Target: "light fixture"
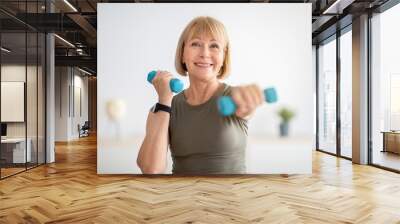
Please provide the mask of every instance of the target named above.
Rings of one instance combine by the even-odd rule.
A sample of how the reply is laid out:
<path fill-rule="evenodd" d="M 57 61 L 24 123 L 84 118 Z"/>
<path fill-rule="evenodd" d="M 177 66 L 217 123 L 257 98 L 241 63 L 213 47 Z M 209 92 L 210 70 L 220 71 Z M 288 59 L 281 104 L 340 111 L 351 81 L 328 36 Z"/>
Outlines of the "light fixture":
<path fill-rule="evenodd" d="M 74 45 L 65 39 L 60 36 L 56 34 L 54 34 L 56 37 L 68 45 L 74 48 L 75 48 L 75 45 Z"/>
<path fill-rule="evenodd" d="M 79 70 L 84 73 L 90 75 L 88 76 L 92 76 L 92 74 L 87 71 L 82 69 L 78 67 L 77 66 L 78 70 Z"/>
<path fill-rule="evenodd" d="M 10 53 L 12 51 L 4 47 L 1 47 L 1 51 L 3 51 L 7 53 Z"/>
<path fill-rule="evenodd" d="M 343 10 L 348 6 L 354 2 L 356 0 L 337 0 L 325 10 L 324 11 L 322 14 L 339 14 L 343 13 Z"/>
<path fill-rule="evenodd" d="M 64 1 L 73 11 L 78 12 L 78 10 L 69 2 L 67 1 L 69 0 L 64 0 Z"/>
<path fill-rule="evenodd" d="M 77 48 L 76 51 L 78 55 L 84 55 L 83 49 L 79 48 Z"/>

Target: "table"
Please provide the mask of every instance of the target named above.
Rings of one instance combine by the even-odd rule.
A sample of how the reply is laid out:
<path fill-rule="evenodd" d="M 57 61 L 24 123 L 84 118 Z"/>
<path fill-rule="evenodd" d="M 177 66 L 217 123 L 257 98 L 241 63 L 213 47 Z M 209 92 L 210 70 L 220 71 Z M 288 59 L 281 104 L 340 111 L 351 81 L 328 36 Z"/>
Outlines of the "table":
<path fill-rule="evenodd" d="M 398 154 L 400 154 L 400 131 L 384 131 L 380 132 L 383 133 L 383 151 L 381 152 L 390 152 Z"/>
<path fill-rule="evenodd" d="M 1 153 L 2 159 L 6 159 L 6 163 L 20 163 L 31 162 L 31 146 L 32 142 L 30 138 L 26 139 L 28 143 L 26 149 L 27 149 L 25 152 L 25 138 L 7 138 L 5 139 L 1 139 Z"/>

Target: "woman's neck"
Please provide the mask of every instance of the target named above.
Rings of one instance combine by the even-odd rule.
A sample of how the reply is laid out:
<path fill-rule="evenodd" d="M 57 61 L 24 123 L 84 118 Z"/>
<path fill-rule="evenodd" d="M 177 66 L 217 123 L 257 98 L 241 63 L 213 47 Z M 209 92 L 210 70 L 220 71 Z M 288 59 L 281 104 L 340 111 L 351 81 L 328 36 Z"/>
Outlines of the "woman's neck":
<path fill-rule="evenodd" d="M 218 90 L 221 84 L 218 80 L 219 79 L 215 79 L 205 82 L 204 81 L 190 80 L 190 85 L 189 87 L 184 93 L 188 103 L 192 105 L 198 105 L 207 102 Z"/>

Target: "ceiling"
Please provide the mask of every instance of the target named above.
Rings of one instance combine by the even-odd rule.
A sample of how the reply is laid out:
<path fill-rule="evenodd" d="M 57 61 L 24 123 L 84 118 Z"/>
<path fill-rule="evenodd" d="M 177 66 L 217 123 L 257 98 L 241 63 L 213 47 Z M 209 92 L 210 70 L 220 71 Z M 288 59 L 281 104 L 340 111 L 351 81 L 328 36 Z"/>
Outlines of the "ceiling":
<path fill-rule="evenodd" d="M 86 68 L 94 73 L 96 72 L 97 43 L 97 3 L 170 3 L 201 2 L 246 3 L 250 2 L 255 3 L 312 3 L 312 30 L 313 44 L 317 43 L 335 33 L 337 29 L 351 24 L 352 17 L 360 14 L 368 10 L 373 10 L 390 0 L 340 0 L 338 5 L 335 0 L 239 0 L 223 1 L 201 0 L 189 1 L 177 0 L 173 1 L 169 0 L 47 0 L 47 10 L 46 7 L 46 0 L 1 0 L 0 5 L 0 20 L 1 30 L 8 39 L 9 45 L 18 49 L 17 45 L 24 47 L 25 39 L 21 37 L 27 28 L 32 31 L 47 32 L 55 32 L 60 38 L 55 38 L 56 50 L 56 65 L 62 66 L 66 65 L 71 66 L 78 66 Z M 28 46 L 28 52 L 33 51 L 29 47 L 34 47 L 34 42 Z M 67 40 L 69 44 L 61 39 Z M 337 23 L 338 19 L 342 22 Z M 52 13 L 48 13 L 51 9 Z"/>

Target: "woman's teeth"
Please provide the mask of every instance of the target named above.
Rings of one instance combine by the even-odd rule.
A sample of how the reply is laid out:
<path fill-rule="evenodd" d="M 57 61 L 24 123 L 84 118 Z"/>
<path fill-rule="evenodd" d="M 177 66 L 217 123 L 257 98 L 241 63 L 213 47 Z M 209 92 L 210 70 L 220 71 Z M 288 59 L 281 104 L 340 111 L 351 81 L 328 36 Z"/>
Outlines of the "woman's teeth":
<path fill-rule="evenodd" d="M 203 67 L 209 67 L 213 64 L 203 63 L 195 63 L 196 66 Z"/>

